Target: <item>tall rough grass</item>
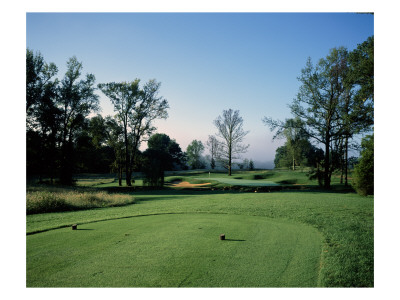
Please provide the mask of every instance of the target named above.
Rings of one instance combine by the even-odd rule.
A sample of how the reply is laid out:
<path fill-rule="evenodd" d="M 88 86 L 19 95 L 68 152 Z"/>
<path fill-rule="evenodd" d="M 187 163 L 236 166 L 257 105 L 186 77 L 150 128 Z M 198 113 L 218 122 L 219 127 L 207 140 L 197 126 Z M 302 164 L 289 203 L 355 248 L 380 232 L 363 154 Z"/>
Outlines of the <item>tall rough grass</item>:
<path fill-rule="evenodd" d="M 51 189 L 49 190 L 38 190 L 28 191 L 26 197 L 26 210 L 27 214 L 32 214 L 54 212 L 70 211 L 77 210 L 105 207 L 120 206 L 134 203 L 134 196 L 123 194 L 111 194 L 101 191 L 79 191 L 64 189 Z"/>

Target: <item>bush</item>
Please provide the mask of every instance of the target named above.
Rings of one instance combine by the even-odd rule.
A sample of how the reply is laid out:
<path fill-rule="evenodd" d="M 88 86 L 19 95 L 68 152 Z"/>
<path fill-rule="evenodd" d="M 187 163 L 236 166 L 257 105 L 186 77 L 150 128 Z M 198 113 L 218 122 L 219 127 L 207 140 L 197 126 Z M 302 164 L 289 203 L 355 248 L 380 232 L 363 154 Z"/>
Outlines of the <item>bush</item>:
<path fill-rule="evenodd" d="M 366 136 L 362 141 L 362 145 L 361 157 L 358 164 L 355 167 L 353 175 L 354 179 L 353 181 L 353 185 L 356 190 L 358 194 L 365 196 L 374 194 L 374 135 Z"/>

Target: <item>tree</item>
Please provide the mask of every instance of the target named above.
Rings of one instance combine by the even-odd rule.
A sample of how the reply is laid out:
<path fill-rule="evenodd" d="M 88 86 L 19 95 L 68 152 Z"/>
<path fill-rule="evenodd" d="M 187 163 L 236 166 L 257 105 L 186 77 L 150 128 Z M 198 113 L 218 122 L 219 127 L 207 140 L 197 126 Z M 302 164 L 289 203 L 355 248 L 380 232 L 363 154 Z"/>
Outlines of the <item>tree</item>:
<path fill-rule="evenodd" d="M 345 179 L 345 185 L 348 186 L 348 179 L 347 177 L 349 141 L 353 136 L 363 132 L 368 132 L 374 123 L 374 40 L 373 35 L 351 52 L 349 54 L 349 65 L 345 82 L 346 92 L 340 103 L 340 112 L 342 116 L 344 132 L 343 133 L 343 149 L 342 170 L 341 183 L 344 173 Z"/>
<path fill-rule="evenodd" d="M 84 79 L 80 79 L 82 70 L 82 63 L 74 56 L 67 61 L 67 70 L 59 88 L 59 92 L 57 104 L 61 112 L 61 165 L 60 182 L 64 184 L 72 184 L 72 177 L 74 162 L 73 152 L 75 133 L 84 120 L 90 113 L 99 109 L 98 103 L 98 96 L 94 92 L 95 76 L 88 73 Z"/>
<path fill-rule="evenodd" d="M 127 186 L 131 186 L 132 165 L 135 160 L 135 156 L 141 143 L 145 138 L 149 137 L 154 130 L 153 121 L 160 118 L 164 119 L 168 117 L 167 110 L 169 108 L 167 100 L 158 96 L 160 84 L 154 80 L 147 82 L 141 90 L 139 86 L 140 79 L 137 79 L 132 82 L 110 83 L 98 85 L 99 89 L 110 99 L 114 106 L 114 109 L 117 113 L 117 118 L 123 129 L 125 148 L 125 162 L 126 182 Z"/>
<path fill-rule="evenodd" d="M 354 186 L 357 192 L 361 195 L 365 196 L 374 194 L 374 134 L 367 136 L 362 140 L 362 146 L 361 157 L 358 164 L 355 167 L 353 175 L 354 177 Z"/>
<path fill-rule="evenodd" d="M 54 63 L 47 64 L 44 59 L 40 52 L 34 54 L 32 50 L 28 49 L 26 51 L 26 110 L 28 117 L 32 108 L 32 107 L 40 103 L 43 98 L 46 92 L 46 88 L 50 83 L 50 86 L 57 82 L 51 82 L 51 78 L 57 74 L 58 70 Z"/>
<path fill-rule="evenodd" d="M 333 48 L 325 59 L 321 59 L 316 66 L 313 66 L 309 58 L 306 64 L 306 67 L 302 69 L 300 78 L 298 78 L 301 83 L 298 94 L 290 106 L 293 115 L 300 120 L 304 134 L 325 146 L 324 171 L 324 187 L 330 189 L 331 175 L 334 169 L 332 163 L 331 150 L 334 141 L 340 137 L 343 133 L 343 125 L 339 111 L 339 99 L 343 97 L 346 91 L 345 81 L 347 73 L 347 61 L 348 53 L 345 48 Z M 270 126 L 271 130 L 278 128 L 282 131 L 286 128 L 284 123 L 279 121 L 275 121 L 270 118 L 264 118 L 263 122 Z"/>
<path fill-rule="evenodd" d="M 215 127 L 216 125 L 218 131 L 217 136 L 223 139 L 219 143 L 220 147 L 218 148 L 217 159 L 224 167 L 228 169 L 228 175 L 231 176 L 233 160 L 240 158 L 240 154 L 244 153 L 248 150 L 249 145 L 242 144 L 244 138 L 248 133 L 250 131 L 243 131 L 243 120 L 240 116 L 238 110 L 234 111 L 231 109 L 228 110 L 224 110 L 222 116 L 219 116 L 214 122 Z"/>
<path fill-rule="evenodd" d="M 132 151 L 130 147 L 129 134 L 129 123 L 133 116 L 133 112 L 137 103 L 139 100 L 139 79 L 137 79 L 132 82 L 125 82 L 117 83 L 113 82 L 105 84 L 98 84 L 98 88 L 108 97 L 109 97 L 114 107 L 114 111 L 117 113 L 116 118 L 121 125 L 124 141 L 125 166 L 126 178 L 126 182 L 127 186 L 131 186 L 131 157 Z"/>
<path fill-rule="evenodd" d="M 168 158 L 167 153 L 160 150 L 148 148 L 143 154 L 144 158 L 143 165 L 143 172 L 145 176 L 143 181 L 144 185 L 155 187 L 162 187 L 164 184 L 164 163 Z"/>
<path fill-rule="evenodd" d="M 290 106 L 292 114 L 301 120 L 305 134 L 315 142 L 324 145 L 323 171 L 318 172 L 323 175 L 323 183 L 325 188 L 330 188 L 331 175 L 334 170 L 341 168 L 342 173 L 345 177 L 345 184 L 347 184 L 347 172 L 349 141 L 358 134 L 369 130 L 373 124 L 373 38 L 368 40 L 350 53 L 343 47 L 332 49 L 327 57 L 319 61 L 314 67 L 309 59 L 299 78 L 301 85 L 297 97 Z M 282 122 L 273 120 L 268 117 L 263 120 L 272 130 L 277 128 L 282 131 L 288 127 Z"/>
<path fill-rule="evenodd" d="M 357 85 L 359 88 L 355 96 L 357 101 L 361 101 L 364 102 L 369 100 L 374 101 L 374 36 L 371 36 L 365 41 L 361 44 L 349 54 L 349 59 L 350 65 L 348 77 L 348 81 L 352 84 Z"/>
<path fill-rule="evenodd" d="M 207 141 L 206 144 L 210 152 L 210 165 L 211 169 L 215 169 L 216 165 L 216 159 L 219 147 L 219 143 L 217 139 L 214 135 L 210 135 L 212 136 L 209 136 Z"/>
<path fill-rule="evenodd" d="M 338 111 L 339 100 L 344 94 L 346 90 L 344 85 L 344 81 L 346 77 L 348 51 L 342 47 L 338 49 L 332 49 L 329 54 L 325 59 L 321 59 L 318 64 L 314 67 L 309 59 L 306 66 L 303 70 L 299 79 L 302 84 L 297 97 L 290 107 L 293 114 L 301 119 L 306 125 L 306 131 L 308 135 L 325 146 L 324 171 L 324 187 L 330 189 L 331 175 L 334 170 L 331 157 L 331 151 L 332 144 L 342 133 L 343 128 L 340 123 L 340 115 Z"/>
<path fill-rule="evenodd" d="M 296 166 L 300 164 L 304 157 L 302 154 L 304 153 L 304 149 L 307 145 L 308 141 L 306 133 L 304 129 L 304 125 L 299 117 L 292 119 L 286 119 L 285 124 L 279 125 L 278 130 L 272 139 L 282 138 L 286 138 L 285 147 L 285 164 L 282 160 L 280 163 L 276 163 L 275 165 L 279 164 L 282 166 L 287 164 L 287 160 L 291 162 L 292 169 L 295 170 Z M 271 130 L 273 130 L 277 127 L 275 122 L 268 118 L 264 118 L 263 120 L 265 124 L 270 126 Z M 282 155 L 282 151 L 278 155 Z"/>
<path fill-rule="evenodd" d="M 107 142 L 108 135 L 106 121 L 101 115 L 97 115 L 89 119 L 87 117 L 77 131 L 75 141 L 74 140 L 75 161 L 77 165 L 77 171 L 82 172 L 86 172 L 103 173 L 110 172 L 110 168 L 114 160 L 114 150 Z"/>
<path fill-rule="evenodd" d="M 163 164 L 163 168 L 165 171 L 172 170 L 179 168 L 182 168 L 185 164 L 185 156 L 180 147 L 178 143 L 173 139 L 171 139 L 167 134 L 156 133 L 149 138 L 148 143 L 148 149 L 157 150 L 162 152 L 166 154 L 164 158 Z"/>
<path fill-rule="evenodd" d="M 290 159 L 290 155 L 288 153 L 287 148 L 285 145 L 277 148 L 275 153 L 274 164 L 275 168 L 285 168 L 290 167 L 291 163 Z"/>
<path fill-rule="evenodd" d="M 90 119 L 89 121 L 88 128 L 88 133 L 95 148 L 99 149 L 106 144 L 107 136 L 107 128 L 106 119 L 103 118 L 102 115 L 98 114 Z"/>
<path fill-rule="evenodd" d="M 165 171 L 174 169 L 174 167 L 183 165 L 184 161 L 183 162 L 184 157 L 179 145 L 167 135 L 158 133 L 151 136 L 148 141 L 148 149 L 143 154 L 144 160 L 142 169 L 145 176 L 144 183 L 149 186 L 160 187 L 164 185 L 164 173 Z"/>
<path fill-rule="evenodd" d="M 252 159 L 250 159 L 249 166 L 249 170 L 251 170 L 251 171 L 255 169 L 254 163 Z"/>
<path fill-rule="evenodd" d="M 57 88 L 58 80 L 53 78 L 57 72 L 57 68 L 54 63 L 47 64 L 40 53 L 34 54 L 32 50 L 27 49 L 26 54 L 26 131 L 27 167 L 27 174 L 39 174 L 39 181 L 42 181 L 43 175 L 47 174 L 52 181 L 55 176 L 57 156 L 57 151 L 56 147 L 59 125 L 59 120 L 60 112 L 56 105 Z"/>
<path fill-rule="evenodd" d="M 118 173 L 119 186 L 122 186 L 122 179 L 123 169 L 125 164 L 124 157 L 124 138 L 123 129 L 120 125 L 116 120 L 117 119 L 110 117 L 112 116 L 107 116 L 105 120 L 107 137 L 106 140 L 108 145 L 113 149 L 114 153 L 114 160 L 111 165 L 111 170 Z"/>
<path fill-rule="evenodd" d="M 186 152 L 187 157 L 188 161 L 187 161 L 189 166 L 193 169 L 200 169 L 205 167 L 205 165 L 202 159 L 202 153 L 204 150 L 204 146 L 201 141 L 193 140 L 188 146 Z"/>

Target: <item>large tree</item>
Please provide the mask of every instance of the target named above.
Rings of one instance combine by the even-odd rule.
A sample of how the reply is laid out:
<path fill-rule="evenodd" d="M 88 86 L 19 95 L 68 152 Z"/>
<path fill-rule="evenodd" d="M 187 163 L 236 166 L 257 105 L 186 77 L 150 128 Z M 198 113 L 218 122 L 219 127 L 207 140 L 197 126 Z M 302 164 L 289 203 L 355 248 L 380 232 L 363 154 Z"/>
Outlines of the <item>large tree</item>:
<path fill-rule="evenodd" d="M 343 128 L 339 111 L 339 101 L 345 95 L 346 89 L 344 84 L 347 71 L 347 63 L 348 53 L 345 48 L 333 48 L 325 59 L 321 59 L 315 66 L 311 63 L 311 59 L 307 60 L 306 67 L 302 69 L 300 77 L 298 78 L 301 84 L 298 94 L 290 106 L 292 114 L 301 120 L 304 132 L 315 141 L 324 145 L 324 187 L 330 189 L 331 175 L 334 169 L 332 163 L 331 150 L 334 141 L 340 137 L 343 132 Z"/>
<path fill-rule="evenodd" d="M 132 167 L 135 160 L 135 156 L 142 141 L 153 133 L 155 129 L 153 122 L 155 119 L 168 117 L 167 110 L 169 108 L 167 100 L 158 96 L 160 84 L 154 80 L 147 82 L 141 90 L 139 84 L 140 80 L 136 79 L 134 82 L 128 82 L 99 84 L 98 87 L 110 99 L 113 104 L 117 119 L 120 123 L 123 130 L 125 149 L 125 162 L 126 182 L 127 186 L 131 186 L 131 181 Z"/>
<path fill-rule="evenodd" d="M 222 116 L 220 116 L 214 121 L 214 125 L 215 125 L 218 131 L 217 136 L 221 138 L 221 140 L 219 143 L 220 147 L 217 155 L 218 160 L 224 167 L 228 169 L 228 175 L 231 176 L 232 174 L 232 164 L 234 159 L 240 158 L 240 154 L 244 153 L 248 150 L 249 145 L 242 144 L 244 138 L 250 131 L 243 131 L 243 120 L 240 116 L 238 110 L 229 109 L 223 111 Z"/>
<path fill-rule="evenodd" d="M 74 159 L 73 154 L 75 133 L 82 124 L 84 120 L 90 113 L 99 109 L 98 95 L 95 94 L 95 76 L 92 74 L 88 74 L 81 80 L 82 64 L 75 56 L 68 60 L 67 65 L 67 70 L 59 88 L 59 94 L 57 100 L 58 107 L 61 112 L 61 165 L 60 182 L 64 184 L 71 184 L 73 171 Z"/>
<path fill-rule="evenodd" d="M 129 137 L 129 125 L 130 121 L 133 117 L 133 112 L 137 103 L 139 102 L 139 84 L 140 80 L 137 79 L 131 82 L 123 82 L 117 83 L 113 82 L 104 84 L 98 84 L 98 88 L 110 99 L 114 107 L 114 111 L 116 112 L 116 118 L 121 126 L 124 140 L 124 146 L 126 181 L 127 186 L 131 186 L 131 174 L 130 170 L 131 164 L 131 147 Z"/>
<path fill-rule="evenodd" d="M 345 82 L 346 92 L 340 102 L 340 113 L 342 117 L 342 125 L 343 129 L 342 142 L 343 155 L 342 162 L 342 177 L 345 176 L 345 185 L 348 185 L 347 173 L 348 161 L 349 141 L 357 134 L 366 132 L 370 132 L 374 122 L 374 38 L 372 36 L 349 53 L 349 66 Z"/>

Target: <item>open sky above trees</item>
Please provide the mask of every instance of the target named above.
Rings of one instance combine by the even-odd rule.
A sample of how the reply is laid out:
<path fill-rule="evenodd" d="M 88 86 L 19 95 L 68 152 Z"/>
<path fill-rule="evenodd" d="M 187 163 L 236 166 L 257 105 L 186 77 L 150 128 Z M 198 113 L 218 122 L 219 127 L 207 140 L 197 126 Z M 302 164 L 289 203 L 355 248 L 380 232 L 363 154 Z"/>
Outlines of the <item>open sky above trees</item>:
<path fill-rule="evenodd" d="M 58 78 L 65 73 L 67 60 L 74 55 L 83 63 L 83 74 L 90 73 L 96 75 L 96 83 L 130 81 L 139 78 L 143 83 L 153 78 L 161 83 L 160 94 L 169 101 L 169 119 L 156 121 L 157 132 L 164 133 L 175 139 L 184 150 L 194 138 L 206 143 L 208 136 L 217 132 L 213 122 L 225 109 L 239 110 L 244 121 L 243 128 L 250 131 L 245 142 L 251 145 L 244 156 L 259 163 L 273 161 L 276 150 L 284 141 L 272 141 L 272 133 L 262 124 L 262 119 L 266 114 L 280 120 L 291 117 L 288 106 L 296 95 L 300 85 L 297 79 L 309 56 L 314 63 L 326 56 L 331 48 L 345 46 L 350 52 L 374 33 L 374 16 L 365 14 L 341 13 L 211 13 L 114 13 L 26 13 L 26 47 L 34 51 L 40 51 L 46 61 L 55 63 L 59 69 Z M 98 91 L 103 116 L 113 114 L 113 107 L 110 100 Z"/>

